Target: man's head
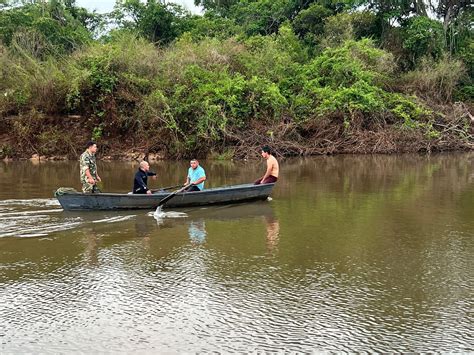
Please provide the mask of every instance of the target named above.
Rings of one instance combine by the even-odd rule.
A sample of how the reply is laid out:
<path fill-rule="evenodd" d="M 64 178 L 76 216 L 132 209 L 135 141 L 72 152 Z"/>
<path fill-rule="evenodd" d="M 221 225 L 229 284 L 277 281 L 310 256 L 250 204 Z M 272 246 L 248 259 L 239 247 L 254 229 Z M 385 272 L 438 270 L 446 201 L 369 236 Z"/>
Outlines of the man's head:
<path fill-rule="evenodd" d="M 262 157 L 266 159 L 271 155 L 271 150 L 269 146 L 266 145 L 262 147 L 261 152 Z"/>
<path fill-rule="evenodd" d="M 149 171 L 150 167 L 148 162 L 146 161 L 141 161 L 139 165 L 139 167 L 142 171 L 147 172 Z"/>
<path fill-rule="evenodd" d="M 86 147 L 88 151 L 92 154 L 96 153 L 97 149 L 97 145 L 94 141 L 90 141 L 87 143 L 87 147 Z"/>
<path fill-rule="evenodd" d="M 196 169 L 199 165 L 199 161 L 196 159 L 192 159 L 190 162 L 190 166 L 194 169 Z"/>

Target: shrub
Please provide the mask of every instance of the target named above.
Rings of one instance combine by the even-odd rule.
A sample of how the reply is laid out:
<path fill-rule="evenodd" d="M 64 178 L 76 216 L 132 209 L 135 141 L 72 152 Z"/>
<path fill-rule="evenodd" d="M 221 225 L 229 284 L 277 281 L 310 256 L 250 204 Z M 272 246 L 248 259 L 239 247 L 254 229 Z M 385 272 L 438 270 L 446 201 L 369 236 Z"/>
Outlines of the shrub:
<path fill-rule="evenodd" d="M 443 52 L 445 46 L 444 41 L 444 32 L 442 24 L 438 21 L 429 19 L 428 17 L 422 16 L 416 16 L 408 21 L 408 24 L 405 29 L 403 47 L 409 51 L 411 61 L 415 66 L 422 57 L 430 57 L 434 59 L 440 58 Z"/>
<path fill-rule="evenodd" d="M 5 94 L 0 100 L 1 104 L 1 112 L 5 113 L 9 112 L 13 113 L 26 112 L 33 108 L 39 111 L 47 113 L 60 113 L 64 111 L 64 98 L 68 90 L 68 83 L 70 79 L 67 72 L 68 63 L 64 60 L 60 60 L 50 57 L 43 61 L 36 58 L 26 51 L 19 47 L 15 47 L 15 49 L 9 49 L 0 54 L 1 56 L 2 69 L 1 73 L 2 77 L 0 88 Z"/>
<path fill-rule="evenodd" d="M 351 118 L 361 112 L 366 119 L 382 117 L 388 113 L 404 121 L 417 120 L 420 116 L 422 108 L 411 100 L 400 95 L 391 93 L 384 90 L 387 76 L 394 68 L 393 59 L 389 54 L 374 47 L 372 42 L 368 40 L 363 40 L 358 42 L 347 41 L 340 47 L 327 49 L 319 56 L 306 66 L 305 87 L 297 102 L 299 105 L 298 109 L 310 110 L 302 113 L 310 118 L 313 113 L 318 116 L 336 114 Z"/>
<path fill-rule="evenodd" d="M 333 15 L 333 11 L 330 9 L 318 3 L 314 3 L 309 7 L 299 12 L 295 18 L 292 23 L 295 33 L 296 33 L 309 44 L 313 45 L 317 42 L 317 38 L 324 32 L 325 23 L 326 19 Z"/>
<path fill-rule="evenodd" d="M 327 18 L 324 23 L 324 31 L 319 37 L 319 48 L 324 49 L 330 47 L 335 47 L 339 46 L 348 40 L 360 40 L 364 38 L 377 38 L 379 37 L 377 29 L 377 20 L 375 15 L 367 11 L 350 13 L 346 12 L 334 15 Z"/>
<path fill-rule="evenodd" d="M 433 100 L 437 102 L 446 103 L 452 101 L 453 94 L 458 84 L 467 73 L 463 64 L 460 60 L 453 59 L 449 55 L 445 55 L 440 61 L 436 62 L 432 59 L 424 57 L 421 61 L 418 69 L 404 75 L 402 79 L 404 89 L 423 98 Z"/>
<path fill-rule="evenodd" d="M 365 39 L 361 41 L 346 41 L 342 46 L 335 48 L 330 48 L 325 51 L 306 66 L 306 76 L 309 85 L 328 86 L 333 88 L 346 87 L 350 86 L 359 81 L 363 81 L 371 84 L 382 85 L 387 80 L 388 76 L 394 69 L 393 57 L 388 53 L 375 48 L 371 40 Z"/>
<path fill-rule="evenodd" d="M 16 155 L 16 151 L 14 147 L 12 145 L 8 144 L 2 144 L 0 147 L 0 159 L 10 158 Z"/>
<path fill-rule="evenodd" d="M 240 33 L 240 29 L 236 25 L 234 20 L 218 16 L 211 12 L 205 12 L 203 16 L 193 16 L 188 21 L 189 30 L 185 33 L 189 33 L 193 40 L 198 41 L 207 38 L 227 39 Z"/>
<path fill-rule="evenodd" d="M 91 114 L 96 117 L 95 125 L 103 124 L 104 134 L 111 130 L 119 130 L 126 129 L 132 126 L 129 118 L 145 96 L 149 94 L 154 88 L 153 79 L 157 74 L 159 69 L 158 65 L 160 53 L 152 44 L 138 37 L 133 32 L 123 31 L 125 32 L 114 33 L 108 43 L 102 44 L 98 43 L 77 53 L 70 69 L 74 74 L 74 79 L 70 81 L 69 91 L 67 95 L 67 102 L 70 108 L 81 108 L 82 112 Z"/>
<path fill-rule="evenodd" d="M 335 47 L 342 45 L 346 41 L 355 39 L 354 30 L 350 14 L 346 13 L 342 13 L 334 16 L 329 17 L 325 22 L 324 27 L 324 32 L 321 36 L 319 47 L 323 50 L 326 48 Z"/>

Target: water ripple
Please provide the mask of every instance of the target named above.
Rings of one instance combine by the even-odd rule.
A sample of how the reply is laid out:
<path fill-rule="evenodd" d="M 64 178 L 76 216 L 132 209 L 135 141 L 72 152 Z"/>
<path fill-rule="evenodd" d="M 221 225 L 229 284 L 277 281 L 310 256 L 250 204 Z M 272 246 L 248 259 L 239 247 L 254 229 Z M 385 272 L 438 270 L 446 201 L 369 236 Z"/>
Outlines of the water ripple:
<path fill-rule="evenodd" d="M 16 199 L 0 201 L 0 238 L 11 237 L 23 238 L 32 237 L 43 237 L 51 235 L 53 233 L 75 229 L 90 223 L 104 224 L 122 222 L 132 219 L 136 216 L 130 214 L 117 216 L 113 215 L 79 213 L 77 214 L 65 214 L 56 199 L 26 199 L 24 200 Z M 59 208 L 50 208 L 56 206 Z"/>

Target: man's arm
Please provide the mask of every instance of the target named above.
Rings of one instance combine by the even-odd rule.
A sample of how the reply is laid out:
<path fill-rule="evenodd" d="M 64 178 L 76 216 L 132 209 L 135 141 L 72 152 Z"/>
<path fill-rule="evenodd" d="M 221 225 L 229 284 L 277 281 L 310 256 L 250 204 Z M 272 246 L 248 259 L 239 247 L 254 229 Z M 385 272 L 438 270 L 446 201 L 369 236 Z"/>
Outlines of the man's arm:
<path fill-rule="evenodd" d="M 97 164 L 95 164 L 96 172 L 96 179 L 99 183 L 101 180 L 101 179 L 99 175 L 98 174 Z"/>
<path fill-rule="evenodd" d="M 197 185 L 205 181 L 206 179 L 206 177 L 204 169 L 200 168 L 199 173 L 200 177 L 194 181 L 190 182 L 194 185 Z"/>
<path fill-rule="evenodd" d="M 192 183 L 192 184 L 197 185 L 198 185 L 206 180 L 206 176 L 202 176 L 204 177 L 201 177 L 195 181 L 193 182 Z"/>
<path fill-rule="evenodd" d="M 187 175 L 186 180 L 183 186 L 188 185 L 192 182 L 190 180 L 189 169 Z"/>
<path fill-rule="evenodd" d="M 92 185 L 94 185 L 96 183 L 94 178 L 92 176 L 90 172 L 90 170 L 88 167 L 85 171 L 85 174 L 87 178 L 87 182 Z"/>
<path fill-rule="evenodd" d="M 147 176 L 152 177 L 152 179 L 156 180 L 157 176 L 157 174 L 155 172 L 149 171 L 147 172 Z"/>

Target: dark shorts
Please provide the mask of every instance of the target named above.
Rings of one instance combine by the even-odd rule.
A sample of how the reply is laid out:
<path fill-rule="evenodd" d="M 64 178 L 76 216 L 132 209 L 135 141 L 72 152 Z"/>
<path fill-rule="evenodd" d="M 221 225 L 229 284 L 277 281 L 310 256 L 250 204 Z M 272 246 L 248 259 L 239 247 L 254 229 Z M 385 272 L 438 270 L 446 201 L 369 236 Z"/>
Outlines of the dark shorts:
<path fill-rule="evenodd" d="M 186 189 L 186 193 L 187 192 L 202 191 L 195 185 L 191 185 L 190 187 Z"/>
<path fill-rule="evenodd" d="M 278 178 L 271 175 L 270 174 L 263 182 L 261 178 L 255 181 L 254 184 L 254 185 L 263 184 L 273 183 L 277 182 Z"/>

